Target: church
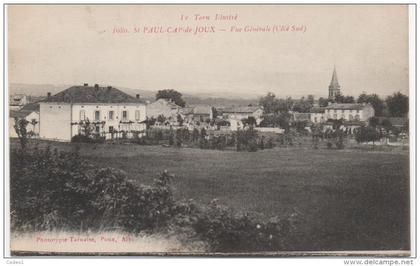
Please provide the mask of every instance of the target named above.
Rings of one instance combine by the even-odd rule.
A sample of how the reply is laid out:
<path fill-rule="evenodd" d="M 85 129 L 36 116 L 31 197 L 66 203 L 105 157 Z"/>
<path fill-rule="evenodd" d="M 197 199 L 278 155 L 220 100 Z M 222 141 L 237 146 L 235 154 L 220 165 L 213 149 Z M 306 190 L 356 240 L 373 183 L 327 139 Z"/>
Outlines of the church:
<path fill-rule="evenodd" d="M 313 107 L 310 112 L 310 118 L 311 122 L 316 123 L 323 123 L 329 120 L 342 120 L 348 123 L 362 125 L 368 123 L 369 119 L 375 115 L 373 107 L 369 104 L 361 103 L 337 103 L 329 102 L 328 106 L 324 107 Z M 328 87 L 328 96 L 329 100 L 335 99 L 336 95 L 341 94 L 337 73 L 335 65 L 334 67 L 330 84 Z"/>

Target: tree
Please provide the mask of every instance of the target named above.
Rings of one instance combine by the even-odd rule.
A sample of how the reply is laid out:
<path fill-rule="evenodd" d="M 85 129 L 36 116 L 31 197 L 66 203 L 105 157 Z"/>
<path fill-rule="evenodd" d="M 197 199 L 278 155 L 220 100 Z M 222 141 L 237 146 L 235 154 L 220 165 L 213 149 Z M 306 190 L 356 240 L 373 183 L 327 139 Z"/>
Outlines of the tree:
<path fill-rule="evenodd" d="M 313 106 L 313 98 L 312 100 L 306 99 L 303 96 L 300 100 L 295 102 L 293 106 L 293 111 L 304 113 L 308 113 Z"/>
<path fill-rule="evenodd" d="M 310 94 L 307 96 L 307 100 L 313 107 L 314 101 L 315 103 L 314 95 Z"/>
<path fill-rule="evenodd" d="M 390 115 L 396 117 L 403 117 L 407 115 L 409 108 L 409 97 L 399 92 L 398 93 L 394 93 L 392 96 L 388 96 L 386 100 L 386 102 Z"/>
<path fill-rule="evenodd" d="M 146 129 L 148 129 L 152 126 L 155 125 L 156 121 L 157 120 L 153 117 L 149 118 L 150 117 L 146 117 L 145 123 L 146 125 Z"/>
<path fill-rule="evenodd" d="M 200 136 L 200 134 L 199 130 L 195 127 L 194 127 L 191 137 L 192 137 L 192 141 L 194 142 L 198 140 Z"/>
<path fill-rule="evenodd" d="M 376 128 L 379 124 L 379 118 L 377 117 L 371 117 L 369 120 L 369 126 L 374 127 L 372 128 Z"/>
<path fill-rule="evenodd" d="M 163 124 L 166 120 L 165 116 L 163 115 L 159 115 L 157 119 L 157 123 L 158 122 L 161 124 Z"/>
<path fill-rule="evenodd" d="M 345 96 L 343 99 L 343 103 L 355 103 L 355 100 L 353 96 Z"/>
<path fill-rule="evenodd" d="M 184 121 L 184 120 L 180 114 L 178 114 L 177 117 L 177 121 L 179 124 L 179 126 L 182 126 Z"/>
<path fill-rule="evenodd" d="M 213 118 L 216 118 L 219 114 L 217 110 L 217 108 L 213 107 L 211 107 Z"/>
<path fill-rule="evenodd" d="M 376 128 L 368 126 L 369 127 L 360 127 L 355 136 L 356 141 L 360 143 L 361 142 L 367 142 L 372 141 L 373 143 L 381 138 L 381 136 L 380 132 L 377 131 Z"/>
<path fill-rule="evenodd" d="M 27 130 L 27 126 L 29 123 L 26 119 L 22 118 L 22 119 L 15 117 L 15 121 L 14 128 L 19 139 L 20 144 L 23 152 L 24 151 L 25 151 L 27 143 L 28 134 Z"/>
<path fill-rule="evenodd" d="M 321 97 L 318 99 L 318 103 L 320 107 L 324 107 L 328 106 L 328 104 L 329 100 L 326 98 Z"/>
<path fill-rule="evenodd" d="M 334 99 L 336 103 L 355 103 L 355 100 L 353 96 L 345 96 L 339 93 L 337 95 L 336 93 L 335 99 Z"/>
<path fill-rule="evenodd" d="M 171 145 L 171 147 L 174 143 L 174 132 L 172 127 L 171 126 L 169 133 L 169 145 Z"/>
<path fill-rule="evenodd" d="M 243 124 L 243 125 L 254 126 L 256 125 L 256 119 L 252 116 L 247 117 L 249 118 L 245 118 L 241 120 Z"/>
<path fill-rule="evenodd" d="M 286 129 L 289 127 L 290 115 L 287 113 L 281 113 L 279 114 L 267 114 L 263 116 L 263 119 L 260 124 L 261 127 L 277 127 Z"/>
<path fill-rule="evenodd" d="M 389 119 L 384 119 L 381 123 L 381 125 L 384 129 L 388 131 L 392 129 L 393 127 L 393 126 Z"/>
<path fill-rule="evenodd" d="M 367 103 L 371 104 L 375 111 L 375 116 L 382 116 L 384 115 L 385 105 L 384 101 L 376 94 L 372 94 L 368 95 L 366 93 L 362 93 L 358 98 L 357 102 L 360 103 Z"/>
<path fill-rule="evenodd" d="M 183 98 L 181 93 L 175 90 L 171 89 L 166 89 L 168 90 L 159 90 L 156 95 L 156 100 L 160 99 L 164 99 L 171 100 L 176 104 L 182 107 L 185 107 L 185 103 L 186 104 Z"/>
<path fill-rule="evenodd" d="M 264 113 L 266 114 L 270 114 L 274 113 L 275 114 L 287 112 L 290 108 L 292 104 L 286 100 L 276 98 L 275 94 L 270 92 L 265 96 L 261 98 L 260 97 L 259 103 L 264 109 Z"/>

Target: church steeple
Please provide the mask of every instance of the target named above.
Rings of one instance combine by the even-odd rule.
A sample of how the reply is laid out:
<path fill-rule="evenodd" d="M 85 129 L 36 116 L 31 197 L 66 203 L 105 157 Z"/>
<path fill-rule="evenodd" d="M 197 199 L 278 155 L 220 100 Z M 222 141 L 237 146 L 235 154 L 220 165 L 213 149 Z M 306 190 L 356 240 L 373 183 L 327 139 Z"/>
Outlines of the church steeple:
<path fill-rule="evenodd" d="M 339 86 L 337 75 L 336 68 L 334 65 L 334 68 L 330 85 L 329 86 L 329 97 L 330 99 L 334 99 L 336 95 L 340 93 L 340 84 Z"/>

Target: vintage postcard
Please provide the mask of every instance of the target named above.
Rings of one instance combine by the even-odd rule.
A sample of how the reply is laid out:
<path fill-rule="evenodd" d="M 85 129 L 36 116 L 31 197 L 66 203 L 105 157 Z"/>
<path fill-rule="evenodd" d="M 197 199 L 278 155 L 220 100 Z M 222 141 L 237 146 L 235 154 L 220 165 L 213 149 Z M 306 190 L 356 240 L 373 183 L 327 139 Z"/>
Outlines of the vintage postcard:
<path fill-rule="evenodd" d="M 415 106 L 409 106 L 410 93 L 409 36 L 409 5 L 308 5 L 252 4 L 219 5 L 167 4 L 128 5 L 110 4 L 44 5 L 6 4 L 7 132 L 8 174 L 6 178 L 8 242 L 12 256 L 54 255 L 283 256 L 389 256 L 408 257 L 412 252 L 410 210 L 410 148 L 413 138 L 409 113 Z"/>

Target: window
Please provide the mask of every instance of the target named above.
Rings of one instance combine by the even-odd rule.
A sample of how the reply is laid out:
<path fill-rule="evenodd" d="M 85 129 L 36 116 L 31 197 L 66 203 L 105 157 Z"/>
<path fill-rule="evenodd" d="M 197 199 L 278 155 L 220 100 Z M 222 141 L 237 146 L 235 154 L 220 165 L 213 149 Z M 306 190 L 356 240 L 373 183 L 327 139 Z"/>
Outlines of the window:
<path fill-rule="evenodd" d="M 114 132 L 114 127 L 113 126 L 109 126 L 109 132 L 112 133 Z"/>
<path fill-rule="evenodd" d="M 353 120 L 353 115 L 350 114 L 349 116 L 349 120 Z"/>
<path fill-rule="evenodd" d="M 95 132 L 99 134 L 100 132 L 100 127 L 98 126 L 95 127 Z"/>
<path fill-rule="evenodd" d="M 314 117 L 314 122 L 317 123 L 317 117 Z"/>
<path fill-rule="evenodd" d="M 127 120 L 128 118 L 128 111 L 123 111 L 122 114 L 122 118 L 123 120 Z"/>
<path fill-rule="evenodd" d="M 337 114 L 334 114 L 333 118 L 336 119 L 337 119 Z"/>
<path fill-rule="evenodd" d="M 83 121 L 86 119 L 86 115 L 85 110 L 80 110 L 80 120 Z"/>
<path fill-rule="evenodd" d="M 140 120 L 140 110 L 136 110 L 135 113 L 135 120 L 138 120 L 136 121 Z"/>
<path fill-rule="evenodd" d="M 111 120 L 115 119 L 114 118 L 114 111 L 109 111 L 108 119 Z"/>
<path fill-rule="evenodd" d="M 337 113 L 337 111 L 338 110 L 334 109 L 334 113 Z"/>
<path fill-rule="evenodd" d="M 355 117 L 356 120 L 359 120 L 360 118 L 359 114 L 358 116 L 357 114 Z"/>
<path fill-rule="evenodd" d="M 100 111 L 96 110 L 94 114 L 95 121 L 96 120 L 100 120 Z"/>

